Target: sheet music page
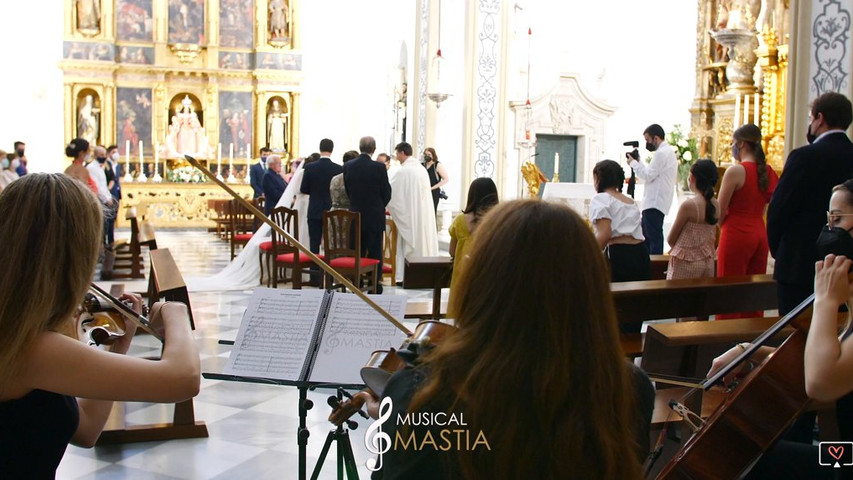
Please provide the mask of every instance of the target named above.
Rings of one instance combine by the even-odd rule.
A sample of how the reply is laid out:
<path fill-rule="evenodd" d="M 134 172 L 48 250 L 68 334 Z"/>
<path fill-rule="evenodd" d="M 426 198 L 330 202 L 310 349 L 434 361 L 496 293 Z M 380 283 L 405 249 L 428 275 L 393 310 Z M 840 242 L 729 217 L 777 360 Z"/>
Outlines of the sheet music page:
<path fill-rule="evenodd" d="M 317 353 L 313 369 L 309 377 L 312 382 L 347 384 L 363 384 L 359 371 L 365 364 L 374 350 L 385 350 L 399 347 L 405 338 L 405 334 L 354 294 L 335 293 L 330 306 L 329 314 Z M 403 321 L 407 297 L 399 295 L 371 295 L 370 298 L 396 318 Z"/>
<path fill-rule="evenodd" d="M 257 288 L 250 299 L 242 320 L 233 349 L 224 370 L 226 374 L 294 381 L 298 381 L 311 346 L 312 333 L 321 308 L 324 290 L 293 290 Z"/>

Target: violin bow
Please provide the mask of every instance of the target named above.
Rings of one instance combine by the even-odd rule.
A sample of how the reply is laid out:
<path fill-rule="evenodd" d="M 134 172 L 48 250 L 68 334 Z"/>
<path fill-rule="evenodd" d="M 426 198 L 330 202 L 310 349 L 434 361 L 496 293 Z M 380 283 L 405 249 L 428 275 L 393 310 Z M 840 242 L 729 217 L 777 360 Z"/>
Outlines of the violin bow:
<path fill-rule="evenodd" d="M 188 155 L 184 155 L 185 159 L 207 177 L 222 188 L 257 217 L 298 248 L 298 250 L 308 256 L 313 262 L 355 294 L 377 312 L 401 331 L 408 337 L 412 335 L 411 331 L 389 313 L 377 304 L 347 279 L 312 252 L 282 228 L 270 219 L 250 202 L 243 198 L 225 183 L 217 178 L 205 167 L 201 165 L 199 161 Z"/>
<path fill-rule="evenodd" d="M 93 293 L 106 301 L 121 314 L 135 323 L 141 329 L 158 339 L 162 343 L 165 339 L 151 327 L 149 319 L 135 311 L 111 295 L 93 282 L 90 285 L 90 289 Z"/>

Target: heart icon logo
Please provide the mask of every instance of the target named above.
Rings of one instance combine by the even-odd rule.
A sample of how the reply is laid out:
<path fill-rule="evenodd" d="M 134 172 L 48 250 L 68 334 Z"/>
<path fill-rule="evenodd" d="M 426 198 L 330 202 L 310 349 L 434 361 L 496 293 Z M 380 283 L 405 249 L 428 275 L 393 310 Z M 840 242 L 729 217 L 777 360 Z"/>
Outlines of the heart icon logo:
<path fill-rule="evenodd" d="M 839 461 L 844 452 L 844 447 L 842 446 L 830 446 L 828 449 L 828 453 L 834 458 Z"/>

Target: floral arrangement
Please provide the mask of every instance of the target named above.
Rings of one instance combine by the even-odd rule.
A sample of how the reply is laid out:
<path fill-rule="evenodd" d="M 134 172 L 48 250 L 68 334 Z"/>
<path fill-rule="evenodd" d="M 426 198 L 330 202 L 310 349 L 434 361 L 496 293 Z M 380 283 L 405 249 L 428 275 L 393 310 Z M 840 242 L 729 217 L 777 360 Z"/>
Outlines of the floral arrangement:
<path fill-rule="evenodd" d="M 201 183 L 206 181 L 206 177 L 201 171 L 194 167 L 190 166 L 184 166 L 167 171 L 166 178 L 169 182 L 178 183 Z"/>
<path fill-rule="evenodd" d="M 672 146 L 678 163 L 678 179 L 682 189 L 687 190 L 687 183 L 689 176 L 691 166 L 698 158 L 698 150 L 696 138 L 685 137 L 678 123 L 667 136 L 666 142 Z"/>

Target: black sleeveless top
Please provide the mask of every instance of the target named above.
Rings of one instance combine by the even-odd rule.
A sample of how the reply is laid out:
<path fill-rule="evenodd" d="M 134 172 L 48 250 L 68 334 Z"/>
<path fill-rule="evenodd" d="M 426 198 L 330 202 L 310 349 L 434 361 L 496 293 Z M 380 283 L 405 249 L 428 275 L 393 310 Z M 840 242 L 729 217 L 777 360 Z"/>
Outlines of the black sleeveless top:
<path fill-rule="evenodd" d="M 75 398 L 41 390 L 34 390 L 19 399 L 0 402 L 0 477 L 5 478 L 52 479 L 70 441 L 78 427 L 79 419 L 78 405 Z"/>
<path fill-rule="evenodd" d="M 439 183 L 440 181 L 439 176 L 437 172 L 437 166 L 438 162 L 436 160 L 432 166 L 427 167 L 425 162 L 423 165 L 426 169 L 428 173 L 429 178 L 431 187 Z M 435 206 L 437 206 L 439 200 L 440 190 L 438 189 L 432 189 L 431 192 Z"/>

